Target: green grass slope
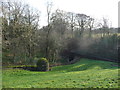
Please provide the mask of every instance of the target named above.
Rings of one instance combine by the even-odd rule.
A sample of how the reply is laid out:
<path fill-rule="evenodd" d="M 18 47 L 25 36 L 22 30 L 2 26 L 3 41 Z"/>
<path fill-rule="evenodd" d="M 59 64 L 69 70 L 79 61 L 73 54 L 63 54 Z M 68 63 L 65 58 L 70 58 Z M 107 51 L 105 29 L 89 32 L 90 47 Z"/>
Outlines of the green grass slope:
<path fill-rule="evenodd" d="M 119 68 L 111 65 L 116 63 L 104 61 L 100 61 L 87 59 L 81 59 L 80 61 L 74 64 L 68 65 L 59 66 L 55 67 L 52 68 L 52 71 L 46 72 L 40 72 L 30 71 L 15 69 L 3 70 L 3 88 L 118 88 L 118 80 L 120 79 L 118 76 L 118 72 Z"/>

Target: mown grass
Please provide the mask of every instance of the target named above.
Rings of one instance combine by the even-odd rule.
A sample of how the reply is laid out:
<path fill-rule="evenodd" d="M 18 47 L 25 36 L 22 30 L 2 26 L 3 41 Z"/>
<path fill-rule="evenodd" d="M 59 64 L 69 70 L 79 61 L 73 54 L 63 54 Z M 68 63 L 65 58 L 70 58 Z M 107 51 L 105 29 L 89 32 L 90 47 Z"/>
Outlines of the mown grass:
<path fill-rule="evenodd" d="M 118 76 L 118 72 L 119 68 L 117 67 L 112 66 L 111 64 L 116 64 L 114 63 L 105 61 L 101 61 L 86 59 L 81 59 L 80 61 L 74 64 L 69 65 L 57 66 L 52 68 L 52 71 L 46 72 L 42 72 L 28 71 L 24 70 L 16 69 L 3 70 L 3 88 L 118 88 L 118 80 L 120 79 Z"/>

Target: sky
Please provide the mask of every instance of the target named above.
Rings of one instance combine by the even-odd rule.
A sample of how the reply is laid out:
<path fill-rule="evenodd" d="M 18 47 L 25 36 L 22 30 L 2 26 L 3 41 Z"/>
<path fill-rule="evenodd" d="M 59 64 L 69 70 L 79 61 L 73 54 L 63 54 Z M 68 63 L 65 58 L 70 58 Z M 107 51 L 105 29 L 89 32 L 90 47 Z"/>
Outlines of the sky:
<path fill-rule="evenodd" d="M 98 20 L 102 20 L 103 17 L 107 19 L 108 19 L 109 25 L 113 27 L 118 27 L 118 4 L 119 0 L 26 0 L 26 2 L 30 4 L 30 6 L 31 6 L 40 10 L 41 11 L 41 15 L 40 24 L 41 26 L 46 25 L 46 20 L 47 22 L 46 15 L 47 17 L 46 10 L 46 3 L 47 1 L 49 2 L 53 2 L 53 6 L 52 9 L 53 11 L 57 9 L 59 9 L 70 12 L 81 13 L 92 16 L 93 17 L 97 19 Z"/>
<path fill-rule="evenodd" d="M 43 26 L 47 24 L 47 20 L 46 5 L 47 2 L 52 2 L 53 4 L 52 10 L 54 13 L 54 10 L 58 9 L 63 10 L 69 12 L 79 13 L 89 15 L 98 20 L 99 21 L 101 21 L 103 17 L 107 19 L 108 19 L 109 25 L 113 27 L 118 27 L 118 3 L 120 0 L 19 0 L 22 1 L 39 10 L 40 10 L 41 14 L 40 15 L 40 26 Z"/>

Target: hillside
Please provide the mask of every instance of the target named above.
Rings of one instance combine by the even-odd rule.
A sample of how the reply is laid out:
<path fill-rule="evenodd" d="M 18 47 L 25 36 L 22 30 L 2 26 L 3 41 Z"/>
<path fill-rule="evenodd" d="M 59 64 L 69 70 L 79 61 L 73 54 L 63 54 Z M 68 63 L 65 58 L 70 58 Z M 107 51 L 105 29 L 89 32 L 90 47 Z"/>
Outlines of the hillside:
<path fill-rule="evenodd" d="M 104 61 L 100 61 L 87 59 L 81 59 L 80 61 L 74 64 L 69 65 L 57 66 L 52 68 L 52 71 L 46 72 L 41 72 L 29 71 L 17 69 L 12 69 L 4 70 L 3 73 L 3 88 L 103 88 L 118 88 L 118 72 L 119 68 L 112 65 L 115 64 L 117 64 L 116 63 Z"/>

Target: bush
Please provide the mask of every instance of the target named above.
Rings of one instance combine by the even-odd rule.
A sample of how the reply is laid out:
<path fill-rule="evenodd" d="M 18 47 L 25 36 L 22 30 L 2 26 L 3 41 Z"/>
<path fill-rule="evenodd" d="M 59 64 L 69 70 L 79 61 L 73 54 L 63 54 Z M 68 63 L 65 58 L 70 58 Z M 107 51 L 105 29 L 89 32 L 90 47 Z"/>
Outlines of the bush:
<path fill-rule="evenodd" d="M 40 71 L 49 71 L 49 63 L 47 59 L 45 58 L 40 58 L 37 62 L 37 69 Z"/>

